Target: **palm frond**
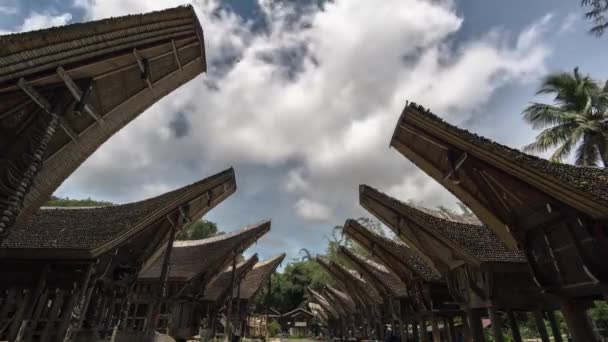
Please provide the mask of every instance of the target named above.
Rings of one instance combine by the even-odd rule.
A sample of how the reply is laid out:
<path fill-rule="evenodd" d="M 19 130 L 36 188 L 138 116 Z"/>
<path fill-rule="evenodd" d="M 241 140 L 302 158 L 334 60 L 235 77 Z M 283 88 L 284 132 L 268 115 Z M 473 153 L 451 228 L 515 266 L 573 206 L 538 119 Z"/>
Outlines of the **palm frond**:
<path fill-rule="evenodd" d="M 564 125 L 560 125 L 545 129 L 538 134 L 534 142 L 523 147 L 525 152 L 538 152 L 543 153 L 550 149 L 565 143 L 565 142 L 569 140 L 576 129 L 576 126 L 571 124 Z"/>
<path fill-rule="evenodd" d="M 575 114 L 567 111 L 557 106 L 539 103 L 533 103 L 523 110 L 523 116 L 524 120 L 531 124 L 534 129 L 544 128 L 548 126 L 565 124 L 571 122 Z"/>
<path fill-rule="evenodd" d="M 578 147 L 576 153 L 576 157 L 575 164 L 581 166 L 598 166 L 600 159 L 600 155 L 596 145 L 590 137 L 586 136 Z"/>

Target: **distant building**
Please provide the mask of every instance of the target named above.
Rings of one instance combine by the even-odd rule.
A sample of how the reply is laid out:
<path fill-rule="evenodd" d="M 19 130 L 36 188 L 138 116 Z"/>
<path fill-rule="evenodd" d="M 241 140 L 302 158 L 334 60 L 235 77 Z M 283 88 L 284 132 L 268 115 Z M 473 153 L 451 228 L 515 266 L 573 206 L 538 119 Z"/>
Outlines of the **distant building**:
<path fill-rule="evenodd" d="M 282 315 L 280 322 L 283 330 L 287 332 L 291 336 L 307 336 L 311 335 L 312 328 L 314 316 L 311 312 L 301 308 L 298 308 L 293 310 Z"/>

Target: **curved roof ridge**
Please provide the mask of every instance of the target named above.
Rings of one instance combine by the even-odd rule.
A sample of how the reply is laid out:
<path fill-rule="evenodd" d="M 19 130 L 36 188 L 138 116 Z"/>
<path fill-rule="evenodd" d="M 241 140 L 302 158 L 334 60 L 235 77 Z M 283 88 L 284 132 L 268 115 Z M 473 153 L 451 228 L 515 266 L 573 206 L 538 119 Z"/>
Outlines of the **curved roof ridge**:
<path fill-rule="evenodd" d="M 349 236 L 349 229 L 354 229 L 372 242 L 376 248 L 380 248 L 385 250 L 401 262 L 407 265 L 409 268 L 427 281 L 439 280 L 442 276 L 436 273 L 421 257 L 403 242 L 399 240 L 393 240 L 379 235 L 365 227 L 353 219 L 346 220 L 344 231 Z M 390 268 L 387 264 L 386 266 Z"/>
<path fill-rule="evenodd" d="M 229 239 L 236 236 L 259 228 L 264 225 L 268 225 L 272 222 L 269 220 L 265 220 L 258 223 L 246 226 L 241 228 L 237 230 L 226 233 L 203 239 L 193 240 L 178 240 L 174 241 L 173 246 L 179 248 L 189 247 L 204 246 L 218 241 L 225 240 Z"/>
<path fill-rule="evenodd" d="M 207 194 L 209 198 L 202 210 L 209 210 L 217 204 L 213 202 L 224 198 L 236 190 L 234 170 L 230 168 L 209 177 L 163 194 L 145 200 L 118 205 L 77 209 L 69 209 L 63 208 L 39 210 L 28 225 L 14 227 L 0 244 L 3 249 L 22 249 L 26 248 L 47 249 L 62 249 L 79 250 L 99 253 L 117 243 L 156 223 L 179 207 Z M 214 197 L 213 190 L 221 188 L 221 194 Z M 191 216 L 198 216 L 202 212 L 195 212 L 187 214 Z M 189 217 L 189 219 L 198 219 L 195 217 Z"/>
<path fill-rule="evenodd" d="M 361 185 L 360 188 L 361 193 L 375 196 L 386 202 L 385 204 L 402 215 L 402 218 L 409 220 L 428 232 L 437 239 L 442 239 L 447 245 L 454 244 L 468 253 L 481 261 L 512 262 L 526 262 L 524 252 L 509 249 L 488 226 L 480 223 L 476 224 L 446 219 L 433 214 L 434 210 L 414 206 L 403 202 L 380 191 L 368 185 Z"/>
<path fill-rule="evenodd" d="M 391 141 L 391 145 L 402 122 L 409 115 L 416 115 L 433 123 L 444 130 L 454 134 L 463 140 L 477 147 L 490 152 L 518 166 L 526 169 L 543 177 L 549 177 L 558 183 L 570 187 L 590 196 L 608 203 L 608 168 L 583 166 L 577 166 L 552 162 L 542 158 L 525 153 L 519 150 L 515 149 L 451 124 L 422 106 L 412 102 L 405 107 L 400 117 Z"/>
<path fill-rule="evenodd" d="M 408 295 L 406 286 L 396 274 L 391 271 L 385 266 L 348 249 L 344 247 L 341 247 L 339 252 L 345 256 L 356 268 L 363 271 L 360 272 L 370 274 L 367 276 L 372 278 L 370 282 L 372 284 L 380 282 L 382 287 L 389 290 L 393 296 L 401 297 L 405 297 Z M 378 284 L 373 286 L 377 288 Z"/>

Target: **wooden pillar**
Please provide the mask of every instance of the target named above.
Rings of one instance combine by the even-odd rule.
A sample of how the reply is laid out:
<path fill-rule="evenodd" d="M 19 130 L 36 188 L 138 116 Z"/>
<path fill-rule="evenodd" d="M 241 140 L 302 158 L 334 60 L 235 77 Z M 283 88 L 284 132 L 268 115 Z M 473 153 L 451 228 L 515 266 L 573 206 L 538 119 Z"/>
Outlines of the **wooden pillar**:
<path fill-rule="evenodd" d="M 426 320 L 423 316 L 420 320 L 420 341 L 423 342 L 429 342 L 426 324 Z"/>
<path fill-rule="evenodd" d="M 431 319 L 432 331 L 433 342 L 442 342 L 441 339 L 441 335 L 438 324 L 438 320 L 436 317 L 432 317 Z"/>
<path fill-rule="evenodd" d="M 470 324 L 468 318 L 468 314 L 463 314 L 461 317 L 462 326 L 463 330 L 463 336 L 465 341 L 469 342 L 472 340 L 472 336 Z"/>
<path fill-rule="evenodd" d="M 418 328 L 418 324 L 415 320 L 413 323 L 412 321 L 412 332 L 413 338 L 415 342 L 419 342 L 420 340 L 420 333 Z"/>
<path fill-rule="evenodd" d="M 453 317 L 446 317 L 444 321 L 444 329 L 447 341 L 450 342 L 455 342 L 456 337 L 455 335 Z"/>
<path fill-rule="evenodd" d="M 236 281 L 236 254 L 233 255 L 232 265 L 231 280 L 230 287 L 229 298 L 227 306 L 226 315 L 224 334 L 225 336 L 224 340 L 231 341 L 232 335 L 232 326 L 231 322 L 232 318 L 232 304 L 235 281 Z"/>
<path fill-rule="evenodd" d="M 495 342 L 504 342 L 504 340 L 502 331 L 503 323 L 502 325 L 502 320 L 495 307 L 489 307 L 488 312 L 490 319 L 492 323 L 492 328 Z"/>
<path fill-rule="evenodd" d="M 468 312 L 468 317 L 471 334 L 471 340 L 474 342 L 484 342 L 485 340 L 483 331 L 483 327 L 481 321 L 481 317 L 479 309 L 470 309 Z"/>
<path fill-rule="evenodd" d="M 595 342 L 596 338 L 593 332 L 588 318 L 584 306 L 580 303 L 572 301 L 564 301 L 562 304 L 562 312 L 570 333 L 573 339 L 573 342 Z"/>
<path fill-rule="evenodd" d="M 554 342 L 563 342 L 562 336 L 561 334 L 561 330 L 558 324 L 554 311 L 550 310 L 551 311 L 547 311 L 547 315 L 551 328 L 553 336 Z"/>
<path fill-rule="evenodd" d="M 267 287 L 266 305 L 265 320 L 265 330 L 264 334 L 265 338 L 265 341 L 267 341 L 269 337 L 268 335 L 269 313 L 270 302 L 271 294 L 271 285 L 272 273 L 269 277 Z"/>
<path fill-rule="evenodd" d="M 511 328 L 512 335 L 513 339 L 514 342 L 522 342 L 522 340 L 517 319 L 513 312 L 510 310 L 506 312 L 508 313 L 507 314 Z"/>
<path fill-rule="evenodd" d="M 399 335 L 401 342 L 407 342 L 406 339 L 406 334 L 404 334 L 402 315 L 402 308 L 401 301 L 399 300 L 397 300 L 398 306 L 398 321 Z"/>
<path fill-rule="evenodd" d="M 544 319 L 542 313 L 542 312 L 537 310 L 533 312 L 534 319 L 537 327 L 538 332 L 541 338 L 542 342 L 550 342 L 549 336 L 545 326 Z"/>
<path fill-rule="evenodd" d="M 23 316 L 22 322 L 15 322 L 14 329 L 15 336 L 10 340 L 19 341 L 28 340 L 25 336 L 26 330 L 30 330 L 28 327 L 31 323 L 32 316 L 35 308 L 38 304 L 46 286 L 47 278 L 48 274 L 50 270 L 50 265 L 46 264 L 43 269 L 35 290 L 29 298 L 28 302 L 24 303 L 27 307 L 26 311 Z"/>

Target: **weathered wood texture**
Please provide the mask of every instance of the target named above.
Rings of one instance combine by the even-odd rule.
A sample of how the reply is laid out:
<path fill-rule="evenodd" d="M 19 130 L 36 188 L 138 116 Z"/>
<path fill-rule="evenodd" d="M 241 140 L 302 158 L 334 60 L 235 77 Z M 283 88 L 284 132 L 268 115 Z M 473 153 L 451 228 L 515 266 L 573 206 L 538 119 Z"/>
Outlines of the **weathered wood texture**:
<path fill-rule="evenodd" d="M 0 240 L 6 235 L 11 227 L 27 224 L 30 218 L 64 180 L 106 140 L 157 101 L 206 70 L 202 30 L 192 7 L 181 7 L 163 11 L 109 19 L 5 36 L 0 37 L 0 107 Z M 135 49 L 146 65 L 145 76 L 141 71 L 133 54 Z"/>

